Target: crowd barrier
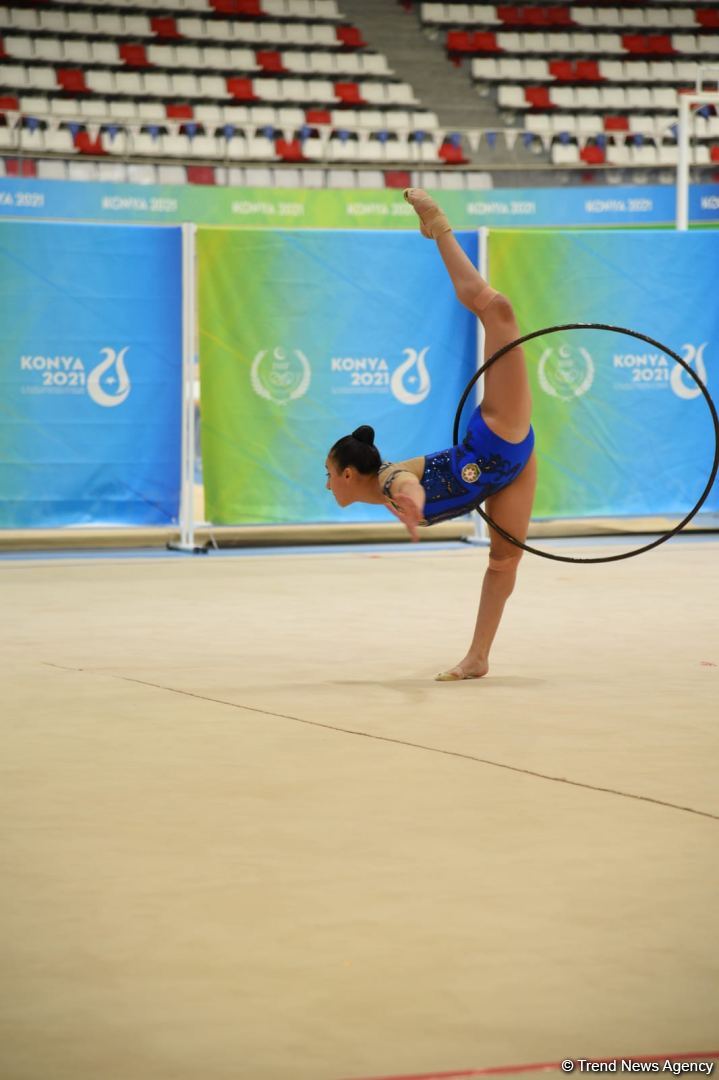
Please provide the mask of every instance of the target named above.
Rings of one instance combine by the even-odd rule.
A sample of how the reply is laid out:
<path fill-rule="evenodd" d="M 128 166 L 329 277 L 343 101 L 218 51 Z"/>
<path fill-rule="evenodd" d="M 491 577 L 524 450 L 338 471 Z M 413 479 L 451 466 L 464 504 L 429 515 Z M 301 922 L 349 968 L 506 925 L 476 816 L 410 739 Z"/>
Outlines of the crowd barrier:
<path fill-rule="evenodd" d="M 374 425 L 382 455 L 393 460 L 449 446 L 456 403 L 482 352 L 476 321 L 458 303 L 435 248 L 414 232 L 250 229 L 202 226 L 123 226 L 0 221 L 0 383 L 0 527 L 7 529 L 130 525 L 179 527 L 181 547 L 192 548 L 196 523 L 195 412 L 199 369 L 204 519 L 214 525 L 291 525 L 375 522 L 387 518 L 383 507 L 358 505 L 342 512 L 325 489 L 324 460 L 330 444 L 362 422 Z M 711 417 L 699 389 L 673 360 L 633 339 L 594 330 L 541 337 L 527 345 L 539 463 L 537 519 L 678 515 L 689 508 L 707 480 L 714 448 Z M 457 234 L 465 251 L 512 300 L 525 331 L 564 322 L 608 322 L 647 333 L 682 355 L 711 389 L 716 379 L 719 314 L 712 296 L 719 273 L 719 245 L 713 232 L 477 230 Z M 716 484 L 703 510 L 719 511 Z"/>

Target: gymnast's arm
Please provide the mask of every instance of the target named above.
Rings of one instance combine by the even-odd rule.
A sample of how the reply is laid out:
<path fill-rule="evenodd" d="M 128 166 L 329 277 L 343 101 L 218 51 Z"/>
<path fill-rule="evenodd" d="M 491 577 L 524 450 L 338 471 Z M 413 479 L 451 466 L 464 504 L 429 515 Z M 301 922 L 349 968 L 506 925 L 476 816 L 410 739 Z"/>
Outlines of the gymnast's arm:
<path fill-rule="evenodd" d="M 425 491 L 416 475 L 408 470 L 397 467 L 388 472 L 383 484 L 383 492 L 388 502 L 388 507 L 402 522 L 408 530 L 414 542 L 419 539 L 417 528 L 422 521 L 425 502 Z"/>

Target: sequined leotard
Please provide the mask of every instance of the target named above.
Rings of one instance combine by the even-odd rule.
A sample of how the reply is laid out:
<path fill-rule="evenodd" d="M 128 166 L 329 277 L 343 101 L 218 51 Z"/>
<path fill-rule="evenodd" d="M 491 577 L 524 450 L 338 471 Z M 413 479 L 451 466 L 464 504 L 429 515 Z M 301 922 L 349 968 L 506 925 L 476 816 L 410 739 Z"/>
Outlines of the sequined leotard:
<path fill-rule="evenodd" d="M 424 469 L 421 481 L 426 497 L 424 513 L 425 523 L 429 525 L 468 513 L 487 498 L 510 484 L 520 473 L 529 459 L 534 445 L 534 433 L 531 427 L 525 439 L 519 443 L 510 443 L 496 435 L 483 420 L 478 406 L 470 418 L 466 435 L 460 445 L 426 455 Z M 384 493 L 391 502 L 389 488 L 396 472 L 389 474 L 384 484 Z"/>

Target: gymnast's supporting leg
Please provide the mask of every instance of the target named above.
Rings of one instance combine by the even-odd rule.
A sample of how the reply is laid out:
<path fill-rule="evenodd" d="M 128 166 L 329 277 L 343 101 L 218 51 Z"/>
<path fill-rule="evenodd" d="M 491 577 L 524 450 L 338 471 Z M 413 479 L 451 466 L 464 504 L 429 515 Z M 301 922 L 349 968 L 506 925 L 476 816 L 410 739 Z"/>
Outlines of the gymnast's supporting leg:
<path fill-rule="evenodd" d="M 476 314 L 485 328 L 485 360 L 504 345 L 521 336 L 512 305 L 508 299 L 489 286 L 458 243 L 444 214 L 431 197 L 419 189 L 408 189 L 406 197 L 420 217 L 421 228 L 424 235 L 435 240 L 460 302 Z M 482 403 L 482 416 L 489 427 L 499 436 L 511 442 L 521 442 L 529 431 L 532 403 L 523 349 L 519 347 L 508 353 L 485 373 Z"/>
<path fill-rule="evenodd" d="M 473 638 L 466 655 L 455 667 L 437 676 L 439 682 L 481 677 L 489 671 L 489 655 L 506 603 L 514 588 L 517 570 L 523 552 L 490 528 L 490 555 L 482 586 L 480 601 Z M 533 452 L 527 465 L 511 484 L 487 500 L 487 512 L 493 520 L 511 535 L 524 542 L 531 514 L 536 484 L 536 458 Z"/>

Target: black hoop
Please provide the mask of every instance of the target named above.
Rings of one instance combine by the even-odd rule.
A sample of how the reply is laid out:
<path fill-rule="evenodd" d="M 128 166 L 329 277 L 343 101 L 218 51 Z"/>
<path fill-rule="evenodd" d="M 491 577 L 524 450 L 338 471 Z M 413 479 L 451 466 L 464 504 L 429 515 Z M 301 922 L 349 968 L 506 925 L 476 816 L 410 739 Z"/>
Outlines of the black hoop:
<path fill-rule="evenodd" d="M 537 337 L 567 330 L 585 329 L 611 331 L 624 334 L 645 341 L 670 357 L 683 368 L 698 386 L 709 408 L 714 426 L 715 449 L 712 467 L 708 481 L 695 505 L 679 524 L 648 544 L 622 554 L 590 558 L 580 558 L 555 554 L 537 549 L 519 541 L 494 522 L 479 506 L 475 508 L 486 523 L 500 535 L 517 547 L 541 557 L 558 561 L 574 563 L 597 563 L 617 561 L 635 556 L 656 547 L 681 531 L 698 512 L 708 496 L 719 469 L 719 416 L 705 385 L 691 367 L 671 349 L 647 335 L 628 329 L 607 324 L 591 323 L 573 323 L 544 328 L 525 335 L 500 348 L 478 369 L 465 388 L 456 413 L 453 432 L 453 445 L 459 444 L 459 428 L 462 411 L 472 388 L 480 377 L 489 367 L 514 348 Z"/>

